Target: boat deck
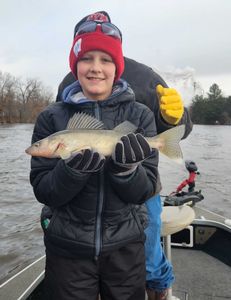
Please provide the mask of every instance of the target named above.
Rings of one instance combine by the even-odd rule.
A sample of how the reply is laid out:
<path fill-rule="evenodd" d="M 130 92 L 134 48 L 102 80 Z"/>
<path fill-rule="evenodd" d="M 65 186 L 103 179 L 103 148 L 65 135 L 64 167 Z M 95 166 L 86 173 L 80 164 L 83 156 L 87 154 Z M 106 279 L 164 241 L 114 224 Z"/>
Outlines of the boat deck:
<path fill-rule="evenodd" d="M 172 261 L 174 272 L 176 275 L 176 279 L 173 288 L 173 295 L 183 300 L 216 300 L 231 299 L 231 268 L 217 259 L 199 250 L 182 249 L 176 248 L 178 249 L 172 249 Z"/>
<path fill-rule="evenodd" d="M 231 268 L 217 259 L 199 250 L 195 250 L 174 248 L 172 251 L 172 260 L 174 271 L 176 278 L 173 287 L 173 295 L 181 300 L 231 300 Z M 38 289 L 36 293 L 27 300 L 42 300 L 41 289 Z"/>
<path fill-rule="evenodd" d="M 8 280 L 1 285 L 0 286 L 0 300 L 15 300 L 34 299 L 33 296 L 27 298 L 31 293 L 39 284 L 43 279 L 44 275 L 45 263 L 45 256 L 43 256 L 13 276 Z M 34 298 L 42 300 L 42 292 L 38 289 L 39 298 Z"/>

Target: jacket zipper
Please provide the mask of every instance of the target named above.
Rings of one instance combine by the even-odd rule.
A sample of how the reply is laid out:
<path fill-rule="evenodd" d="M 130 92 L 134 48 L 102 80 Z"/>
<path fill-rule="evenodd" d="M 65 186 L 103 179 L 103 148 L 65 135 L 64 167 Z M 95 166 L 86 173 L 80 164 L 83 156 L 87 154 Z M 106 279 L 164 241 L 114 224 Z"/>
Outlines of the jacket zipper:
<path fill-rule="evenodd" d="M 104 195 L 103 192 L 103 167 L 100 171 L 99 178 L 99 191 L 97 207 L 96 225 L 95 240 L 95 260 L 97 260 L 100 254 L 101 249 L 102 245 L 102 220 L 103 202 Z"/>
<path fill-rule="evenodd" d="M 99 173 L 99 189 L 97 201 L 97 212 L 96 217 L 95 236 L 95 260 L 98 260 L 98 256 L 99 257 L 102 245 L 102 216 L 104 197 L 104 173 L 103 169 L 105 168 L 102 168 Z M 95 117 L 99 120 L 101 120 L 100 111 L 98 103 L 95 103 Z"/>

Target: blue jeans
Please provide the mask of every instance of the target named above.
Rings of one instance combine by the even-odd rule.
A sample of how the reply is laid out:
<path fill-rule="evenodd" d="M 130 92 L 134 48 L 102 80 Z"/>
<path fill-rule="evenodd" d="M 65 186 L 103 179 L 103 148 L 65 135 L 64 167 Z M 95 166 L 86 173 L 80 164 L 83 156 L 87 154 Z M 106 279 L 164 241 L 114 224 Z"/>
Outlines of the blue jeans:
<path fill-rule="evenodd" d="M 174 277 L 171 263 L 167 260 L 162 248 L 160 236 L 161 230 L 161 218 L 162 206 L 161 199 L 159 195 L 150 198 L 146 203 L 148 214 L 149 222 L 148 226 L 145 231 L 146 237 L 145 247 L 146 263 L 146 284 L 147 288 L 152 289 L 156 291 L 161 291 L 171 286 L 174 280 Z"/>

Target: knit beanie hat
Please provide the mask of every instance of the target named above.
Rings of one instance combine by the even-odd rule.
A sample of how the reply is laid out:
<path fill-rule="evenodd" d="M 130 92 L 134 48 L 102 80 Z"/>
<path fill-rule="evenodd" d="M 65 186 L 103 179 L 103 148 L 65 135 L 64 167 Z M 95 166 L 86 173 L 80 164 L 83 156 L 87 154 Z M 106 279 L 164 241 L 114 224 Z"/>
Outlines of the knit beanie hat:
<path fill-rule="evenodd" d="M 124 60 L 122 50 L 122 43 L 120 39 L 107 35 L 101 31 L 101 24 L 97 24 L 96 31 L 81 34 L 77 34 L 74 39 L 71 49 L 69 57 L 69 62 L 71 70 L 73 74 L 77 80 L 77 65 L 78 61 L 82 58 L 85 53 L 89 51 L 98 50 L 105 52 L 111 56 L 114 63 L 115 63 L 116 69 L 115 82 L 119 79 L 122 74 L 124 70 Z M 108 19 L 102 19 L 98 20 L 99 16 L 95 14 L 88 16 L 87 21 L 91 20 L 104 22 Z"/>

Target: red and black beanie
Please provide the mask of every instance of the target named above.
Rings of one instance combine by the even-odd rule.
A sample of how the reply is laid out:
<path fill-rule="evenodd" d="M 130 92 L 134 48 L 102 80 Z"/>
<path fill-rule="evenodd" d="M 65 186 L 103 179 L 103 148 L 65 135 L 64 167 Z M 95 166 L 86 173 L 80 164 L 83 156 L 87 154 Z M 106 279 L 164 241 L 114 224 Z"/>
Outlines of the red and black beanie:
<path fill-rule="evenodd" d="M 115 81 L 117 81 L 121 76 L 124 70 L 124 59 L 122 49 L 122 45 L 120 40 L 111 36 L 104 34 L 101 30 L 101 26 L 97 26 L 97 28 L 95 32 L 86 33 L 75 36 L 71 49 L 69 57 L 69 62 L 71 70 L 77 80 L 77 64 L 79 60 L 86 52 L 91 51 L 97 50 L 105 52 L 110 55 L 112 59 L 116 66 L 116 70 Z"/>

